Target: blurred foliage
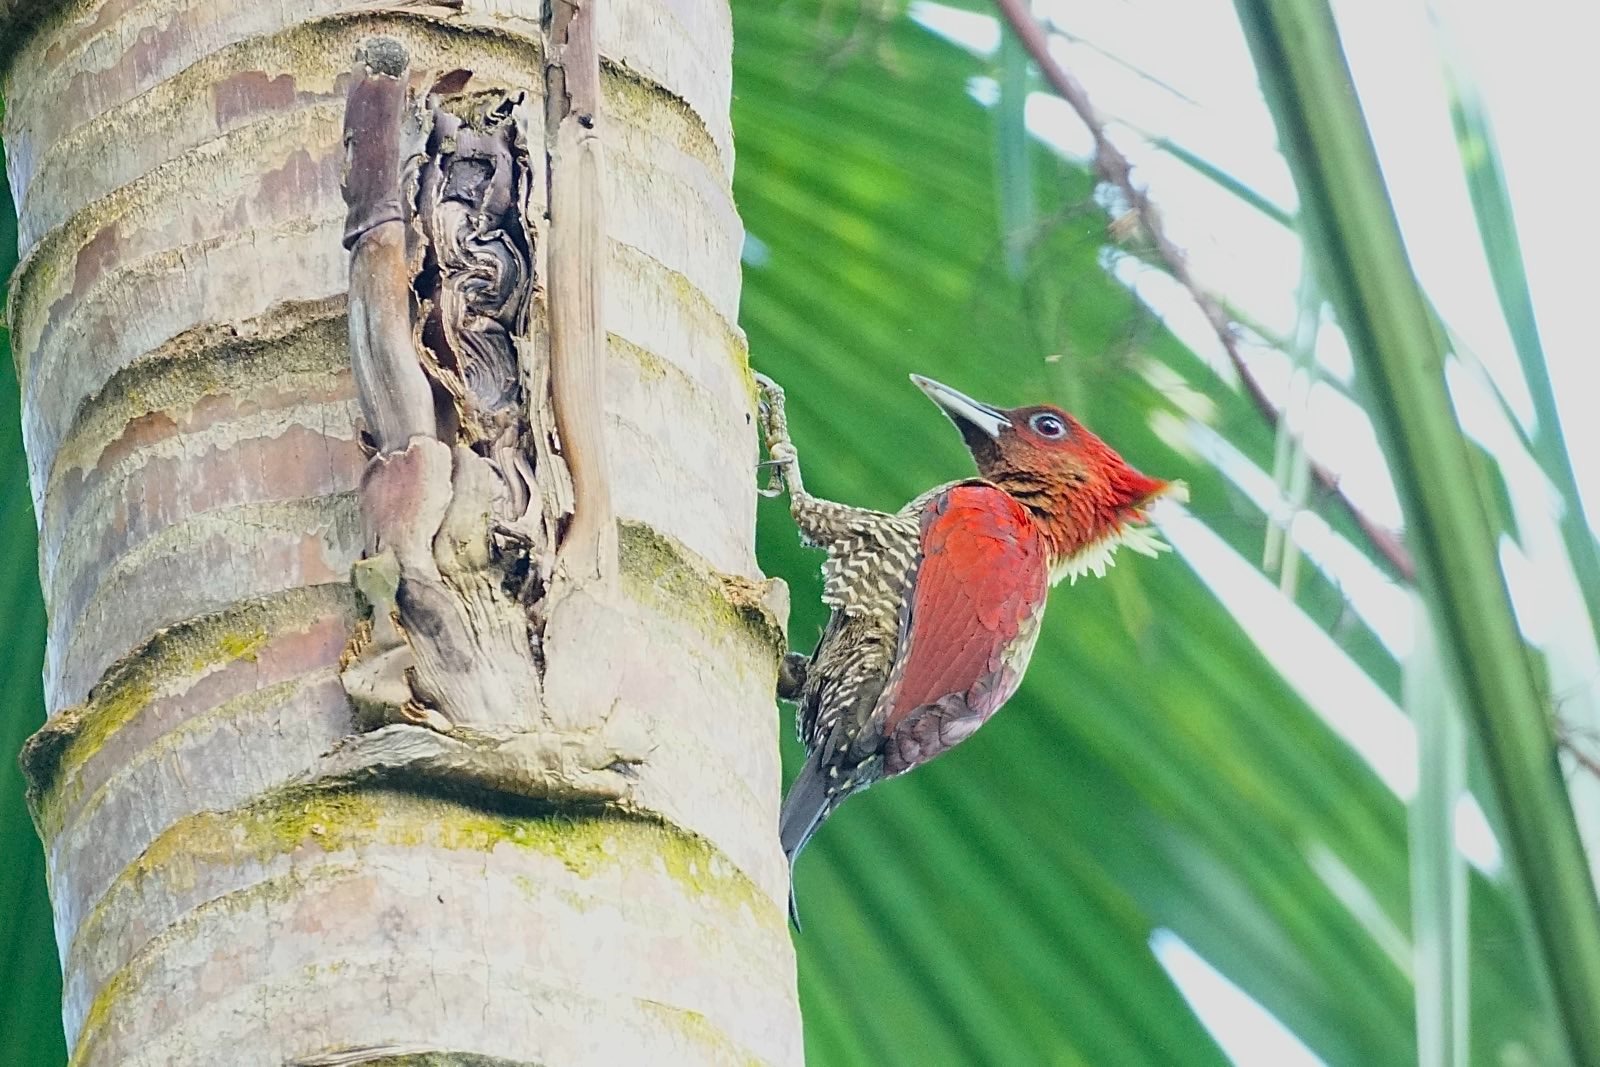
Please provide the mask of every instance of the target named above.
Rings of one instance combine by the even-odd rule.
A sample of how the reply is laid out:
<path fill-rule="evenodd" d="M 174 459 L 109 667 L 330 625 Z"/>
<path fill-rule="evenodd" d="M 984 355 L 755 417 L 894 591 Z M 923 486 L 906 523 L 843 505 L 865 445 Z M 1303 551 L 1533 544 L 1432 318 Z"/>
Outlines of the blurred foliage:
<path fill-rule="evenodd" d="M 1523 879 L 1540 953 L 1564 1025 L 1562 1046 L 1577 1063 L 1600 1063 L 1600 1030 L 1593 1023 L 1600 997 L 1600 920 L 1589 865 L 1553 747 L 1544 674 L 1518 628 L 1498 551 L 1502 527 L 1486 506 L 1482 458 L 1468 441 L 1445 374 L 1450 345 L 1413 272 L 1327 0 L 1238 0 L 1239 14 L 1302 201 L 1301 228 L 1357 361 L 1372 417 L 1402 497 L 1413 549 L 1419 557 L 1419 591 L 1430 615 L 1452 692 L 1477 734 L 1501 817 L 1501 838 Z M 1519 267 L 1512 276 L 1502 269 L 1496 279 L 1503 308 L 1508 288 L 1526 292 Z M 1590 557 L 1595 541 L 1579 519 L 1572 530 Z M 1542 354 L 1522 348 L 1523 366 L 1545 371 Z M 1557 416 L 1546 381 L 1541 419 Z M 1487 204 L 1480 195 L 1474 202 L 1481 230 Z M 1566 462 L 1556 427 L 1557 456 Z"/>
<path fill-rule="evenodd" d="M 1236 622 L 1177 559 L 1126 561 L 1105 580 L 1058 589 L 1024 689 L 979 738 L 913 776 L 875 789 L 834 816 L 799 866 L 801 985 L 811 1063 L 1180 1064 L 1225 1062 L 1150 952 L 1152 932 L 1168 928 L 1280 1018 L 1329 1065 L 1415 1063 L 1405 815 L 1402 804 L 1288 687 Z M 1212 408 L 1212 425 L 1263 468 L 1271 468 L 1272 436 L 1255 412 L 1141 310 L 1103 267 L 1109 220 L 1093 205 L 1089 175 L 1041 152 L 1034 162 L 1041 225 L 1020 281 L 1006 271 L 991 117 L 966 92 L 967 79 L 993 71 L 900 18 L 875 21 L 852 6 L 748 3 L 735 4 L 739 207 L 760 251 L 747 271 L 743 318 L 755 364 L 788 386 L 792 427 L 812 491 L 857 504 L 893 508 L 924 487 L 971 471 L 958 439 L 904 377 L 915 370 L 1004 405 L 1049 400 L 1069 406 L 1146 471 L 1191 482 L 1194 511 L 1246 558 L 1260 558 L 1264 517 L 1227 490 L 1217 473 L 1170 449 L 1150 430 L 1153 414 Z M 1472 1034 L 1482 1062 L 1557 1063 L 1551 1020 L 1503 886 L 1474 874 Z M 794 583 L 793 640 L 804 647 L 819 630 L 815 554 L 799 549 L 780 501 L 765 506 L 759 539 L 766 568 Z M 1339 592 L 1313 574 L 1298 600 L 1382 686 L 1398 696 L 1394 659 L 1343 613 Z"/>
<path fill-rule="evenodd" d="M 1194 573 L 1170 557 L 1125 560 L 1105 579 L 1058 588 L 1024 689 L 980 737 L 915 775 L 876 787 L 833 817 L 799 864 L 801 992 L 811 1067 L 865 1064 L 1220 1065 L 1229 1062 L 1151 950 L 1151 937 L 1169 930 L 1279 1018 L 1331 1067 L 1415 1062 L 1405 807 L 1290 687 Z M 1217 473 L 1152 430 L 1153 419 L 1199 417 L 1264 469 L 1272 468 L 1273 435 L 1253 409 L 1107 273 L 1117 249 L 1087 173 L 1018 136 L 1014 106 L 987 112 L 966 90 L 974 75 L 1018 79 L 927 34 L 893 5 L 809 0 L 735 0 L 736 195 L 750 236 L 742 317 L 755 365 L 787 386 L 793 431 L 812 491 L 849 503 L 893 509 L 924 488 L 971 472 L 960 440 L 905 376 L 922 372 L 999 404 L 1051 401 L 1070 408 L 1148 473 L 1191 483 L 1193 512 L 1245 559 L 1260 559 L 1266 518 Z M 58 981 L 39 855 L 12 760 L 0 760 L 0 939 L 9 944 L 0 996 L 0 1046 L 8 1063 L 59 1063 Z M 1472 873 L 1471 960 L 1474 1063 L 1558 1064 L 1551 1016 L 1506 882 Z M 0 383 L 5 551 L 0 586 L 11 627 L 3 733 L 12 752 L 39 721 L 42 624 L 35 574 L 32 518 L 18 441 L 14 382 Z M 792 640 L 804 649 L 821 629 L 817 554 L 800 548 L 781 501 L 766 501 L 758 532 L 763 567 L 793 585 Z M 1307 570 L 1295 600 L 1384 691 L 1399 699 L 1400 668 L 1320 572 Z M 786 762 L 798 767 L 798 746 L 784 724 Z M 1343 516 L 1324 510 L 1334 529 L 1352 535 Z"/>

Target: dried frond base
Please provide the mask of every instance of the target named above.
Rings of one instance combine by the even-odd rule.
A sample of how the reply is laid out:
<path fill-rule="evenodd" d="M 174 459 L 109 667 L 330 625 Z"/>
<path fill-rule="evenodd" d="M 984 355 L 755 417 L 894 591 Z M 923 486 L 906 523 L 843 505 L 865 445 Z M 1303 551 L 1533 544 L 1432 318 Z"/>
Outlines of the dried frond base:
<path fill-rule="evenodd" d="M 324 757 L 303 784 L 324 788 L 341 788 L 378 782 L 435 783 L 452 788 L 471 788 L 522 798 L 570 804 L 604 804 L 628 808 L 637 782 L 636 768 L 644 762 L 651 746 L 641 733 L 607 722 L 594 729 L 574 732 L 487 730 L 459 727 L 447 736 L 422 726 L 397 724 L 349 737 Z"/>

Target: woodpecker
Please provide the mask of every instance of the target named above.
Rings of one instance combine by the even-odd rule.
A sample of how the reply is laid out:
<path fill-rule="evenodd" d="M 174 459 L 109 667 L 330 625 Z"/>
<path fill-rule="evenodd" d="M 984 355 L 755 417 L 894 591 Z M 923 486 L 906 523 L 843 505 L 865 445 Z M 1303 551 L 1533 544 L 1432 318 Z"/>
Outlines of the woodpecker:
<path fill-rule="evenodd" d="M 1034 649 L 1050 585 L 1090 573 L 1103 576 L 1119 546 L 1153 557 L 1167 547 L 1144 523 L 1154 500 L 1185 494 L 1183 484 L 1144 476 L 1069 414 L 1047 404 L 1001 410 L 918 374 L 911 379 L 952 421 L 976 462 L 979 476 L 930 489 L 893 514 L 839 504 L 807 494 L 786 422 L 783 391 L 774 381 L 758 374 L 775 493 L 786 489 L 803 542 L 825 549 L 822 600 L 832 612 L 811 656 L 790 652 L 781 664 L 777 695 L 796 704 L 798 732 L 809 755 L 781 806 L 780 840 L 791 870 L 790 917 L 799 926 L 793 891 L 793 864 L 806 843 L 841 802 L 859 790 L 924 764 L 972 735 L 1015 693 Z"/>

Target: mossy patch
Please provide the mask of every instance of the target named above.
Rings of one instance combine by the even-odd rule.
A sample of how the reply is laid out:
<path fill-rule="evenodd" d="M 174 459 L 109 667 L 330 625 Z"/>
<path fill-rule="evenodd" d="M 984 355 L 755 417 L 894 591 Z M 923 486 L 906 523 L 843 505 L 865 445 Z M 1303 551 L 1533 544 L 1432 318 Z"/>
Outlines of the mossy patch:
<path fill-rule="evenodd" d="M 776 619 L 748 597 L 733 598 L 721 578 L 683 546 L 645 524 L 625 521 L 618 523 L 619 554 L 623 578 L 630 591 L 657 610 L 689 619 L 704 632 L 717 636 L 742 632 L 780 654 L 786 646 L 784 632 Z"/>
<path fill-rule="evenodd" d="M 375 794 L 358 791 L 293 790 L 273 796 L 232 813 L 203 813 L 194 817 L 196 833 L 190 842 L 191 849 L 204 844 L 203 853 L 214 854 L 229 848 L 240 848 L 265 860 L 314 843 L 328 852 L 350 849 L 374 838 L 383 822 L 383 808 Z M 394 820 L 390 827 L 404 844 L 420 843 L 423 837 L 422 829 L 409 820 Z"/>
<path fill-rule="evenodd" d="M 236 867 L 244 855 L 264 864 L 306 849 L 356 855 L 369 846 L 431 847 L 491 854 L 501 849 L 527 850 L 553 858 L 578 879 L 586 880 L 609 871 L 656 870 L 681 886 L 687 896 L 716 913 L 746 915 L 757 924 L 781 924 L 781 913 L 748 877 L 709 842 L 689 832 L 653 820 L 606 815 L 576 817 L 487 810 L 447 798 L 391 789 L 294 787 L 271 794 L 254 803 L 231 811 L 205 811 L 176 821 L 121 873 L 79 926 L 78 944 L 104 914 L 125 914 L 151 878 L 189 886 L 203 880 L 202 867 Z M 229 906 L 252 907 L 297 891 L 299 875 L 271 878 L 226 896 Z M 581 911 L 587 904 L 576 884 L 551 886 L 521 875 L 517 884 L 530 898 L 554 891 Z"/>
<path fill-rule="evenodd" d="M 623 356 L 638 367 L 641 379 L 647 382 L 659 383 L 670 377 L 687 380 L 682 371 L 654 353 L 614 333 L 607 333 L 607 344 L 609 351 Z"/>
<path fill-rule="evenodd" d="M 115 372 L 104 386 L 84 400 L 57 451 L 51 474 L 51 483 L 75 470 L 92 468 L 104 447 L 121 436 L 132 419 L 154 412 L 183 412 L 215 394 L 243 398 L 349 372 L 344 296 L 320 300 L 280 303 L 248 323 L 201 324 L 174 337 Z"/>
<path fill-rule="evenodd" d="M 257 662 L 257 653 L 266 643 L 268 636 L 266 629 L 258 629 L 251 632 L 224 634 L 217 640 L 216 649 L 219 659 L 210 662 L 202 656 L 191 660 L 191 669 L 197 672 L 202 671 L 213 662 L 232 662 L 239 661 L 253 663 Z"/>
<path fill-rule="evenodd" d="M 718 349 L 741 377 L 749 376 L 747 341 L 742 330 L 713 305 L 705 293 L 687 275 L 675 270 L 627 245 L 612 243 L 608 268 L 621 279 L 630 279 L 645 287 L 662 292 L 671 298 L 665 301 L 686 323 L 702 352 L 706 344 L 717 343 Z"/>
<path fill-rule="evenodd" d="M 42 834 L 48 839 L 56 828 L 60 810 L 78 796 L 74 775 L 122 728 L 142 714 L 153 701 L 182 681 L 232 662 L 253 662 L 272 634 L 303 627 L 307 622 L 334 612 L 344 614 L 353 625 L 356 613 L 351 591 L 341 583 L 295 589 L 251 601 L 159 631 L 139 648 L 112 666 L 84 703 L 59 712 L 26 745 L 20 758 L 29 784 L 29 800 Z"/>
<path fill-rule="evenodd" d="M 70 1059 L 69 1067 L 94 1060 L 92 1055 L 96 1036 L 122 996 L 129 990 L 130 972 L 125 969 L 114 974 L 101 987 L 94 998 L 79 1030 L 79 1039 Z"/>
<path fill-rule="evenodd" d="M 602 57 L 602 85 L 607 114 L 612 120 L 644 130 L 672 143 L 685 154 L 723 173 L 726 164 L 703 119 L 685 100 L 626 66 Z"/>
<path fill-rule="evenodd" d="M 770 901 L 760 889 L 706 840 L 696 835 L 655 824 L 640 823 L 641 827 L 655 830 L 642 844 L 652 852 L 662 858 L 667 874 L 699 898 L 716 900 L 731 909 L 747 908 L 757 917 L 769 914 L 776 915 Z"/>
<path fill-rule="evenodd" d="M 102 696 L 92 697 L 88 703 L 64 710 L 30 739 L 22 751 L 21 762 L 30 785 L 28 797 L 40 835 L 48 842 L 60 829 L 60 812 L 81 794 L 72 775 L 121 727 L 136 717 L 156 695 L 156 689 L 148 678 L 135 676 L 109 688 Z"/>
<path fill-rule="evenodd" d="M 772 933 L 783 926 L 782 911 L 709 842 L 687 831 L 652 820 L 609 815 L 575 817 L 487 810 L 447 798 L 388 789 L 295 787 L 232 811 L 198 813 L 175 823 L 121 874 L 79 925 L 74 947 L 96 944 L 105 935 L 94 927 L 138 909 L 144 893 L 164 893 L 157 883 L 195 893 L 199 886 L 231 884 L 232 875 L 218 882 L 205 868 L 232 870 L 248 855 L 264 863 L 307 849 L 346 855 L 264 871 L 262 880 L 203 901 L 199 909 L 255 909 L 304 893 L 305 879 L 317 872 L 340 880 L 357 876 L 372 846 L 429 847 L 487 853 L 508 849 L 532 851 L 555 858 L 578 880 L 547 879 L 536 873 L 517 875 L 515 884 L 532 900 L 553 897 L 580 911 L 605 899 L 615 905 L 615 881 L 591 901 L 582 882 L 611 870 L 632 879 L 639 872 L 662 874 L 679 885 L 701 915 L 737 916 Z M 698 1014 L 661 1004 L 662 1016 L 698 1046 L 717 1053 L 708 1063 L 756 1063 Z M 110 976 L 93 1001 L 83 1027 L 78 1056 L 85 1057 L 130 982 L 141 977 L 139 965 L 131 963 Z M 712 936 L 721 926 L 710 923 L 700 936 Z M 395 1059 L 391 1062 L 476 1062 Z"/>
<path fill-rule="evenodd" d="M 120 877 L 165 869 L 175 862 L 235 862 L 241 851 L 265 861 L 309 846 L 331 853 L 377 844 L 434 847 L 488 853 L 506 847 L 549 855 L 579 878 L 589 878 L 608 868 L 657 867 L 695 897 L 763 915 L 771 902 L 738 868 L 702 837 L 652 820 L 609 815 L 584 816 L 487 810 L 452 799 L 384 788 L 295 788 L 279 791 L 233 812 L 200 812 L 171 825 Z"/>
<path fill-rule="evenodd" d="M 737 1064 L 741 1067 L 762 1067 L 764 1061 L 741 1048 L 700 1012 L 652 1000 L 641 999 L 634 1001 L 649 1015 L 675 1032 L 683 1042 L 699 1051 L 702 1064 Z"/>

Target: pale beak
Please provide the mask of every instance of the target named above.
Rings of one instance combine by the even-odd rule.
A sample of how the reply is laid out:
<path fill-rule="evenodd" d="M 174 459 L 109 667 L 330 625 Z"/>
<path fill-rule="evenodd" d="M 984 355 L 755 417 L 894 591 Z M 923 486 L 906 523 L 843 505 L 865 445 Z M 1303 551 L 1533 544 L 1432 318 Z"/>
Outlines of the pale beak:
<path fill-rule="evenodd" d="M 973 399 L 960 392 L 938 382 L 920 375 L 912 374 L 910 378 L 933 402 L 937 404 L 965 435 L 968 428 L 978 430 L 992 439 L 997 439 L 1002 429 L 1010 424 L 1008 418 L 996 408 Z"/>

